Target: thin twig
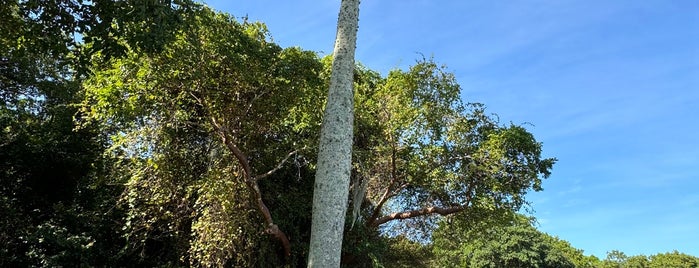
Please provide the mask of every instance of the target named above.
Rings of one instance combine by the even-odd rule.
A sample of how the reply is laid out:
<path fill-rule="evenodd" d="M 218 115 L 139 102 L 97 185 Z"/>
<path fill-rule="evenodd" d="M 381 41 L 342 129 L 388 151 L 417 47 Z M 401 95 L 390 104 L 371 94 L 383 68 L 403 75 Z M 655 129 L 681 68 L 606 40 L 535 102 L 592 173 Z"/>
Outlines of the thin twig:
<path fill-rule="evenodd" d="M 298 153 L 299 149 L 298 149 L 291 152 L 281 161 L 279 163 L 276 167 L 263 174 L 262 174 L 255 176 L 254 177 L 255 180 L 259 180 L 269 176 L 271 175 L 283 167 L 283 166 L 290 157 Z"/>

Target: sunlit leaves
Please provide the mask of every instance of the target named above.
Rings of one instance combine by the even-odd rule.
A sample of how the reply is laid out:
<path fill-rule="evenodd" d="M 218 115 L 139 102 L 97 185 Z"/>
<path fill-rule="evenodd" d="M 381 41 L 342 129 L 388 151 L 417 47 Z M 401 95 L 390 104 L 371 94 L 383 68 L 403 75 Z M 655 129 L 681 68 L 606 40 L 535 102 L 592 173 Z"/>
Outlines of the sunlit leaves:
<path fill-rule="evenodd" d="M 270 41 L 265 26 L 259 23 L 240 23 L 230 16 L 204 8 L 186 19 L 188 23 L 176 31 L 173 40 L 155 53 L 144 53 L 139 49 L 128 45 L 125 56 L 93 65 L 93 76 L 84 84 L 86 92 L 83 104 L 84 122 L 99 122 L 113 141 L 109 152 L 117 158 L 123 174 L 131 174 L 127 179 L 115 173 L 114 178 L 126 185 L 123 202 L 128 214 L 126 229 L 132 250 L 149 250 L 167 240 L 170 250 L 153 253 L 179 255 L 180 262 L 206 266 L 230 264 L 246 266 L 259 246 L 262 219 L 251 202 L 252 191 L 241 176 L 241 164 L 230 155 L 221 140 L 222 133 L 248 156 L 252 174 L 263 173 L 276 166 L 280 157 L 295 149 L 301 149 L 315 130 L 313 111 L 320 105 L 312 100 L 324 83 L 319 76 L 322 66 L 315 54 L 295 48 L 283 49 Z"/>
<path fill-rule="evenodd" d="M 419 212 L 431 207 L 450 208 L 453 213 L 467 214 L 468 210 L 489 211 L 507 210 L 516 211 L 526 204 L 525 195 L 529 190 L 541 190 L 541 180 L 548 177 L 555 159 L 542 157 L 541 145 L 522 125 L 502 125 L 495 115 L 487 114 L 483 105 L 462 102 L 460 98 L 460 87 L 451 73 L 431 60 L 423 59 L 406 71 L 394 70 L 383 80 L 363 79 L 369 81 L 364 86 L 374 90 L 365 90 L 366 95 L 358 98 L 365 105 L 359 108 L 357 125 L 365 130 L 358 135 L 370 136 L 356 144 L 357 168 L 365 177 L 370 178 L 367 196 L 375 207 L 368 221 L 372 222 L 378 215 L 406 211 L 414 215 L 429 216 L 431 212 Z M 434 217 L 411 218 L 403 230 L 412 229 L 411 225 L 423 226 L 428 232 Z M 369 75 L 360 72 L 358 76 L 359 81 Z M 389 220 L 397 217 L 387 216 Z"/>
<path fill-rule="evenodd" d="M 83 111 L 88 118 L 108 124 L 113 124 L 113 127 L 127 127 L 135 122 L 137 118 L 148 114 L 154 97 L 153 86 L 149 81 L 153 81 L 149 77 L 150 61 L 140 59 L 132 53 L 129 57 L 121 59 L 115 59 L 108 69 L 95 71 L 93 77 L 85 83 L 86 91 L 86 98 L 90 101 L 83 106 Z"/>
<path fill-rule="evenodd" d="M 239 176 L 241 171 L 221 166 L 223 167 L 211 167 L 204 177 L 193 188 L 197 191 L 192 195 L 197 197 L 194 206 L 196 213 L 195 219 L 191 226 L 193 238 L 189 252 L 191 257 L 190 264 L 195 265 L 222 267 L 226 265 L 243 266 L 250 266 L 254 255 L 257 236 L 249 230 L 260 230 L 256 223 L 256 211 L 252 210 L 246 201 L 248 195 L 244 186 L 236 180 L 230 180 L 231 174 Z"/>
<path fill-rule="evenodd" d="M 535 229 L 527 218 L 517 215 L 510 214 L 498 222 L 488 218 L 482 219 L 478 222 L 458 220 L 452 221 L 441 221 L 433 246 L 433 251 L 440 266 L 479 267 L 576 267 L 566 254 L 565 250 L 556 244 L 556 239 Z M 509 220 L 501 221 L 508 218 Z"/>

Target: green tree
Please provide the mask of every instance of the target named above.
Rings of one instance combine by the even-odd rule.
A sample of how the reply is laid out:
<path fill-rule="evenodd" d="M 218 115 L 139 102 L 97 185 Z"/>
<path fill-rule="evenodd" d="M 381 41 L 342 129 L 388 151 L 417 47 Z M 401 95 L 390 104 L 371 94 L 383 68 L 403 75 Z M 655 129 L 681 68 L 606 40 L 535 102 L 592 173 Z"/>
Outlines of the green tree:
<path fill-rule="evenodd" d="M 617 250 L 613 250 L 608 252 L 606 257 L 602 262 L 602 266 L 612 268 L 612 267 L 616 268 L 620 268 L 624 267 L 625 264 L 628 258 L 628 257 L 624 252 Z"/>
<path fill-rule="evenodd" d="M 694 268 L 699 267 L 699 258 L 697 257 L 682 253 L 676 251 L 665 253 L 660 253 L 649 257 L 650 261 L 649 265 L 645 267 L 656 268 L 664 267 L 671 268 Z"/>
<path fill-rule="evenodd" d="M 440 225 L 441 230 L 437 232 L 434 244 L 434 253 L 440 266 L 458 267 L 576 267 L 574 263 L 561 251 L 555 246 L 553 238 L 535 229 L 527 219 L 518 215 L 510 224 L 504 225 L 496 223 L 477 228 L 460 223 L 443 221 Z"/>
<path fill-rule="evenodd" d="M 624 267 L 633 268 L 648 268 L 650 264 L 649 261 L 648 257 L 644 255 L 635 255 L 637 256 L 632 256 L 627 258 L 624 264 Z M 662 266 L 665 267 L 669 267 L 667 266 Z"/>
<path fill-rule="evenodd" d="M 332 70 L 327 103 L 324 114 L 320 137 L 313 203 L 313 215 L 308 263 L 308 267 L 339 267 L 340 265 L 345 215 L 347 205 L 352 155 L 354 105 L 353 100 L 354 55 L 356 46 L 356 37 L 358 28 L 359 0 L 342 0 L 337 25 L 337 34 L 333 56 Z"/>
<path fill-rule="evenodd" d="M 129 266 L 192 265 L 215 266 L 247 266 L 304 265 L 309 251 L 312 191 L 322 110 L 332 71 L 330 57 L 320 61 L 314 53 L 295 48 L 282 49 L 271 41 L 264 24 L 237 20 L 186 1 L 36 1 L 11 1 L 3 5 L 0 74 L 2 106 L 0 110 L 2 198 L 0 206 L 10 216 L 0 219 L 0 241 L 10 246 L 2 250 L 2 266 Z M 415 239 L 413 230 L 433 230 L 438 215 L 456 214 L 479 221 L 516 210 L 526 204 L 525 192 L 539 189 L 554 160 L 540 158 L 540 144 L 521 126 L 501 124 L 479 104 L 461 104 L 458 86 L 452 74 L 430 60 L 422 60 L 406 71 L 394 70 L 386 78 L 362 66 L 354 66 L 355 113 L 351 171 L 352 205 L 343 245 L 343 259 L 362 259 L 357 265 L 395 260 L 394 256 L 423 253 L 424 248 L 415 243 L 381 236 L 395 230 Z M 343 211 L 335 219 L 343 223 Z M 343 209 L 347 202 L 336 198 Z"/>
<path fill-rule="evenodd" d="M 352 177 L 352 208 L 346 228 L 346 233 L 382 234 L 404 234 L 415 239 L 427 238 L 441 216 L 454 214 L 465 219 L 472 219 L 473 224 L 519 210 L 527 204 L 525 196 L 529 190 L 541 190 L 541 181 L 548 176 L 555 159 L 541 157 L 541 145 L 523 126 L 499 124 L 496 116 L 486 113 L 483 104 L 461 103 L 460 87 L 451 73 L 431 60 L 423 59 L 406 71 L 394 70 L 385 78 L 361 66 L 355 67 L 355 129 Z M 368 248 L 360 245 L 378 241 L 378 237 L 369 234 L 361 241 L 346 241 L 347 259 L 361 259 L 353 254 L 371 254 L 371 252 L 360 253 L 357 249 Z M 364 226 L 357 229 L 356 222 Z M 362 228 L 380 231 L 373 232 Z"/>
<path fill-rule="evenodd" d="M 675 268 L 694 267 L 698 267 L 699 263 L 699 258 L 676 251 L 665 253 L 661 253 L 649 256 L 641 255 L 629 256 L 618 250 L 613 250 L 608 253 L 606 259 L 602 261 L 599 267 L 610 267 L 633 268 L 640 268 L 671 267 Z"/>
<path fill-rule="evenodd" d="M 559 238 L 546 235 L 547 238 L 555 249 L 557 251 L 561 252 L 565 257 L 573 263 L 575 267 L 580 268 L 595 268 L 600 267 L 600 261 L 597 257 L 589 255 L 584 255 L 583 250 L 575 248 L 567 241 Z"/>
<path fill-rule="evenodd" d="M 541 145 L 522 125 L 502 125 L 479 104 L 462 104 L 460 97 L 460 88 L 453 75 L 431 60 L 421 60 L 407 71 L 395 70 L 366 93 L 366 100 L 362 100 L 364 113 L 361 118 L 370 122 L 356 123 L 367 126 L 365 142 L 357 145 L 355 156 L 357 160 L 356 178 L 365 185 L 368 213 L 359 218 L 367 227 L 376 228 L 394 220 L 403 220 L 399 225 L 409 228 L 420 226 L 431 228 L 436 217 L 459 213 L 463 215 L 470 210 L 479 212 L 517 211 L 526 203 L 525 194 L 530 190 L 541 190 L 541 181 L 549 175 L 555 159 L 541 157 Z"/>
<path fill-rule="evenodd" d="M 269 208 L 259 182 L 280 174 L 289 160 L 304 150 L 304 109 L 311 104 L 301 102 L 306 94 L 312 94 L 323 85 L 318 75 L 322 67 L 315 54 L 294 48 L 284 49 L 269 41 L 265 26 L 259 23 L 238 23 L 234 18 L 205 8 L 187 17 L 173 42 L 165 45 L 160 53 L 143 54 L 137 49 L 128 50 L 124 58 L 114 58 L 105 63 L 98 62 L 93 68 L 94 76 L 85 83 L 86 95 L 84 106 L 85 120 L 99 122 L 111 137 L 111 156 L 119 158 L 115 180 L 126 185 L 126 192 L 122 201 L 128 214 L 126 225 L 131 252 L 144 252 L 182 263 L 209 265 L 251 265 L 275 258 L 256 256 L 264 251 L 258 247 L 264 242 L 257 234 L 264 232 L 276 240 L 285 259 L 291 256 L 291 247 L 287 236 L 273 219 L 273 208 Z"/>
<path fill-rule="evenodd" d="M 4 213 L 0 225 L 0 241 L 4 246 L 0 252 L 0 266 L 123 266 L 124 256 L 119 253 L 124 242 L 119 238 L 121 211 L 114 208 L 114 201 L 121 192 L 121 187 L 107 182 L 102 175 L 109 167 L 101 154 L 107 144 L 96 127 L 88 124 L 77 130 L 73 120 L 79 110 L 74 104 L 81 101 L 83 91 L 80 83 L 91 74 L 86 72 L 88 61 L 95 53 L 113 51 L 107 40 L 98 36 L 116 38 L 115 32 L 130 28 L 118 38 L 136 44 L 136 37 L 146 32 L 154 33 L 152 24 L 142 22 L 157 17 L 155 13 L 180 16 L 189 1 L 181 1 L 176 4 L 164 1 L 153 3 L 143 12 L 132 12 L 143 5 L 136 1 L 61 1 L 47 0 L 11 1 L 0 4 L 0 145 L 0 206 Z M 151 41 L 162 40 L 171 30 L 167 27 L 161 27 L 158 35 L 150 34 Z"/>
<path fill-rule="evenodd" d="M 407 237 L 403 235 L 399 235 L 399 236 L 387 239 L 386 243 L 388 244 L 384 257 L 380 262 L 387 267 L 434 267 L 435 265 L 433 262 L 434 256 L 429 245 L 423 245 L 417 242 L 411 240 Z"/>
<path fill-rule="evenodd" d="M 2 15 L 0 19 L 0 196 L 0 210 L 4 211 L 0 225 L 0 266 L 16 267 L 29 266 L 55 266 L 60 265 L 77 266 L 90 264 L 99 265 L 109 253 L 103 247 L 109 244 L 118 244 L 97 232 L 103 226 L 98 218 L 93 217 L 102 201 L 97 199 L 109 200 L 110 190 L 95 189 L 90 187 L 98 184 L 93 176 L 100 163 L 99 158 L 103 145 L 93 127 L 74 132 L 73 116 L 78 111 L 72 104 L 77 100 L 80 92 L 80 83 L 74 72 L 73 53 L 74 46 L 72 13 L 75 3 L 67 1 L 48 7 L 37 7 L 33 1 L 5 1 L 0 8 Z M 113 214 L 102 211 L 102 219 Z"/>

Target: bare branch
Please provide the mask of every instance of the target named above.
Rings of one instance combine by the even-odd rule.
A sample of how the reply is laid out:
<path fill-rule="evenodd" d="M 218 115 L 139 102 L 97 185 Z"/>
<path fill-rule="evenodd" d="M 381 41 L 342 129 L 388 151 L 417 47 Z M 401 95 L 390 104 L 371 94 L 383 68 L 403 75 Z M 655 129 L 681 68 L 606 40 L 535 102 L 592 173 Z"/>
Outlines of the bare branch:
<path fill-rule="evenodd" d="M 287 155 L 276 167 L 263 174 L 258 175 L 253 178 L 256 180 L 262 179 L 269 176 L 277 171 L 283 167 L 283 166 L 290 157 L 298 153 L 299 149 L 297 149 L 287 154 Z"/>
<path fill-rule="evenodd" d="M 409 187 L 409 183 L 405 183 L 399 186 L 399 187 L 392 191 L 391 196 L 390 194 L 389 198 L 399 194 L 400 192 L 401 191 L 407 187 L 408 185 Z"/>

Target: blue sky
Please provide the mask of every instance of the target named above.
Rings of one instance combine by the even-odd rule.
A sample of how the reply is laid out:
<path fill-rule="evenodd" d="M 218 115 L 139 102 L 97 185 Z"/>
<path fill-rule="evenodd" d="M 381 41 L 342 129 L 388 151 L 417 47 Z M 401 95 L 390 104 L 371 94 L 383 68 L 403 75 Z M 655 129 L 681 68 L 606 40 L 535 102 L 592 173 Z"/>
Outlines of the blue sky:
<path fill-rule="evenodd" d="M 361 5 L 356 59 L 370 68 L 386 74 L 390 69 L 407 67 L 424 54 L 447 66 L 456 76 L 463 89 L 462 97 L 467 102 L 482 102 L 504 122 L 531 123 L 529 128 L 544 145 L 545 156 L 559 158 L 543 192 L 529 194 L 542 231 L 565 239 L 588 254 L 604 257 L 607 251 L 618 249 L 630 255 L 643 254 L 647 255 L 676 250 L 699 257 L 699 118 L 699 0 L 658 0 L 628 1 L 622 0 L 502 1 L 364 0 Z M 272 1 L 268 0 L 232 1 L 206 1 L 212 8 L 267 23 L 275 41 L 283 46 L 297 46 L 327 54 L 332 52 L 340 0 Z"/>

